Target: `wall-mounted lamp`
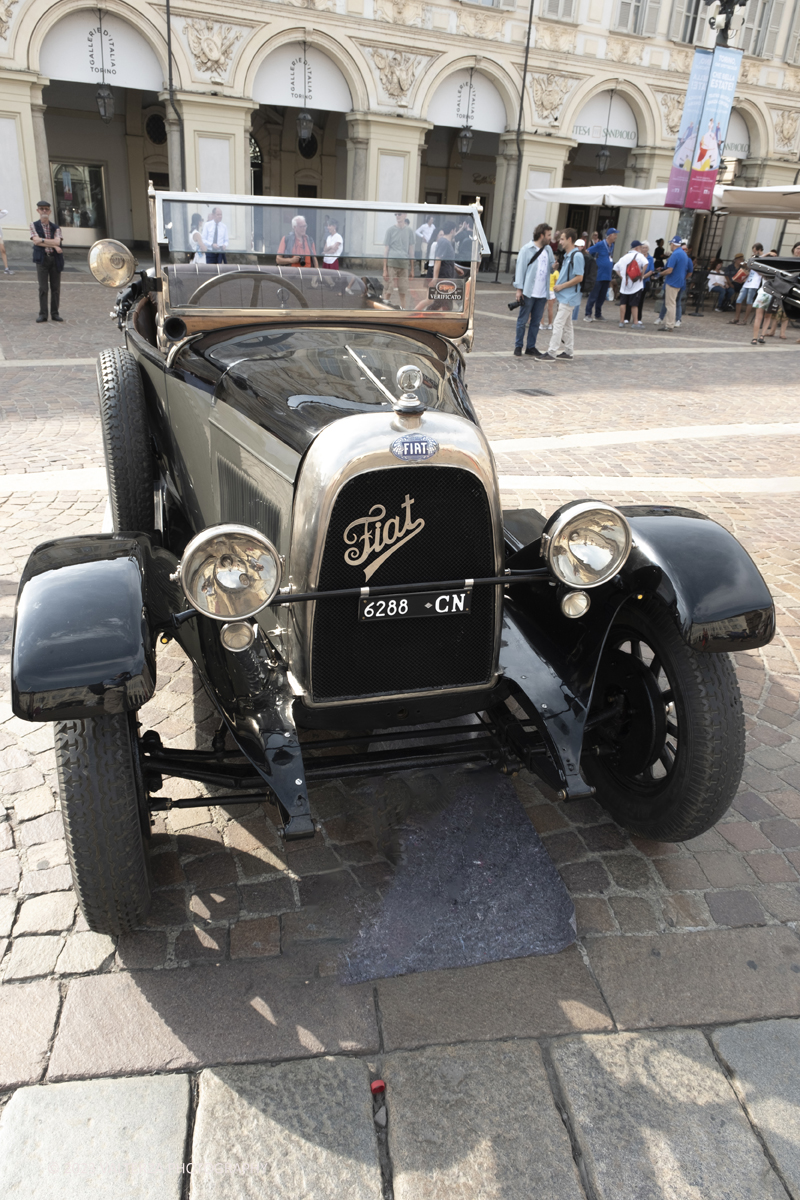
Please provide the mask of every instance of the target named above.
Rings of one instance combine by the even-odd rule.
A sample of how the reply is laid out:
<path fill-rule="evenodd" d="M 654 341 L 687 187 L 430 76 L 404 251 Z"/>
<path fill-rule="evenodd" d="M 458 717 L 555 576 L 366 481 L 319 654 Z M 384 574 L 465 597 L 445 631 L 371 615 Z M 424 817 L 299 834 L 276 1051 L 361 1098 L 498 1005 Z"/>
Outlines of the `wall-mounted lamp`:
<path fill-rule="evenodd" d="M 469 124 L 470 117 L 472 109 L 473 83 L 473 76 L 474 68 L 470 68 L 468 97 L 467 106 L 467 123 L 463 129 L 461 129 L 458 135 L 458 143 L 460 152 L 463 157 L 467 156 L 470 152 L 473 139 L 473 132 Z"/>
<path fill-rule="evenodd" d="M 105 123 L 110 123 L 113 119 L 115 111 L 115 107 L 114 98 L 112 90 L 108 85 L 103 84 L 98 87 L 96 95 L 96 101 L 101 119 Z"/>

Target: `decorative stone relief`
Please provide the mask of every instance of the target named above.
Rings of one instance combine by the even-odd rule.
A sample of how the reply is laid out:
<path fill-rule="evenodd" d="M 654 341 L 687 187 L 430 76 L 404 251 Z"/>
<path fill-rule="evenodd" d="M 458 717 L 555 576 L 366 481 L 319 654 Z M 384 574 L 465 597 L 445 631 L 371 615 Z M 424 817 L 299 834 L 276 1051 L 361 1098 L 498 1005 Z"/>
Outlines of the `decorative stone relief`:
<path fill-rule="evenodd" d="M 188 21 L 183 28 L 197 69 L 201 73 L 210 74 L 212 82 L 223 82 L 231 62 L 235 46 L 243 36 L 243 31 L 229 26 L 215 25 L 212 20 L 193 19 Z"/>
<path fill-rule="evenodd" d="M 381 101 L 388 104 L 407 105 L 408 97 L 417 76 L 431 60 L 432 56 L 395 51 L 383 47 L 363 46 L 372 63 L 381 94 Z"/>
<path fill-rule="evenodd" d="M 685 96 L 679 94 L 667 93 L 660 93 L 659 98 L 662 114 L 662 123 L 665 137 L 678 135 L 680 128 Z"/>
<path fill-rule="evenodd" d="M 10 28 L 12 14 L 11 9 L 17 2 L 17 0 L 0 0 L 0 39 L 6 39 Z"/>
<path fill-rule="evenodd" d="M 503 37 L 504 19 L 480 10 L 465 9 L 459 12 L 457 23 L 457 32 L 462 35 L 487 40 L 496 40 Z"/>
<path fill-rule="evenodd" d="M 375 16 L 379 19 L 393 23 L 422 28 L 424 24 L 424 6 L 417 0 L 376 0 L 375 7 Z"/>
<path fill-rule="evenodd" d="M 619 63 L 634 65 L 640 65 L 642 61 L 642 47 L 640 43 L 614 38 L 609 38 L 606 47 L 606 58 Z"/>
<path fill-rule="evenodd" d="M 477 173 L 473 173 L 472 180 L 474 184 L 484 184 L 493 185 L 496 181 L 496 175 L 483 174 Z"/>
<path fill-rule="evenodd" d="M 775 148 L 779 151 L 793 151 L 795 148 L 800 120 L 800 110 L 771 110 L 775 137 Z"/>
<path fill-rule="evenodd" d="M 670 52 L 669 70 L 687 74 L 690 73 L 695 51 L 687 49 L 679 49 L 673 47 Z"/>
<path fill-rule="evenodd" d="M 534 107 L 539 121 L 551 125 L 558 125 L 560 118 L 561 110 L 565 99 L 576 83 L 577 79 L 553 73 L 543 74 L 532 74 L 530 84 L 533 95 Z"/>
<path fill-rule="evenodd" d="M 575 31 L 568 27 L 542 24 L 538 26 L 536 36 L 536 47 L 560 53 L 573 53 L 575 49 Z"/>
<path fill-rule="evenodd" d="M 758 61 L 748 60 L 744 59 L 741 64 L 738 82 L 741 84 L 758 84 L 761 71 L 761 65 Z"/>

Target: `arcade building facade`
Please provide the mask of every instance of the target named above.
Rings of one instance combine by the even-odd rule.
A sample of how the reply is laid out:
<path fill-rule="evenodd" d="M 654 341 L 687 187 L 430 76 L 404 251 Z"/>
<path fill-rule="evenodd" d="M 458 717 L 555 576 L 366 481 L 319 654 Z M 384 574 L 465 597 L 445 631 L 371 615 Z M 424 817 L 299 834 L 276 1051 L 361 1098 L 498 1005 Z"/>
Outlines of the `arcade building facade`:
<path fill-rule="evenodd" d="M 481 198 L 489 241 L 505 250 L 527 240 L 539 219 L 587 230 L 617 224 L 623 244 L 635 236 L 671 236 L 679 216 L 671 211 L 581 209 L 526 200 L 525 189 L 607 183 L 650 188 L 666 183 L 695 46 L 714 44 L 703 0 L 535 0 L 524 92 L 523 74 L 530 7 L 526 0 L 267 0 L 229 0 L 220 4 L 112 0 L 100 10 L 77 0 L 0 0 L 0 205 L 6 242 L 25 241 L 38 198 L 52 200 L 69 248 L 87 246 L 102 235 L 141 245 L 148 243 L 146 196 L 149 181 L 158 189 L 402 202 L 415 212 L 424 203 L 460 204 Z M 749 186 L 796 182 L 800 139 L 800 2 L 749 0 L 738 44 L 746 51 L 723 159 L 723 180 Z M 793 224 L 740 218 L 716 223 L 718 249 L 728 257 L 758 240 L 768 247 L 800 237 Z"/>

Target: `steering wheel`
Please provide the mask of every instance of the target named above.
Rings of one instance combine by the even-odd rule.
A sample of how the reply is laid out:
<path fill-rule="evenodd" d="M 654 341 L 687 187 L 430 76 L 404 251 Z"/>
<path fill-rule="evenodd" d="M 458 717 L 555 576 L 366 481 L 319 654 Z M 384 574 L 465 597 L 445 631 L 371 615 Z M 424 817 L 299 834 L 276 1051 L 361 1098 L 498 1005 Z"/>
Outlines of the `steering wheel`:
<path fill-rule="evenodd" d="M 214 288 L 229 280 L 247 278 L 253 280 L 253 288 L 249 307 L 256 308 L 259 291 L 262 281 L 268 281 L 274 283 L 290 292 L 298 301 L 301 307 L 309 309 L 309 304 L 301 290 L 287 280 L 282 277 L 251 270 L 247 271 L 232 272 L 214 276 L 199 286 L 188 300 L 187 305 L 197 305 L 202 297 Z"/>

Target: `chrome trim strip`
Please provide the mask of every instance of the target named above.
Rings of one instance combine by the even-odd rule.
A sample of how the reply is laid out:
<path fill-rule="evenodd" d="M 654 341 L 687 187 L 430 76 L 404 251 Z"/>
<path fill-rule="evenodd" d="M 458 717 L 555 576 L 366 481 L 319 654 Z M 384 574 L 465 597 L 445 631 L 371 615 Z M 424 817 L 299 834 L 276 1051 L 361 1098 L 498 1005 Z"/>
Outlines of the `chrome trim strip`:
<path fill-rule="evenodd" d="M 382 382 L 372 371 L 350 345 L 346 344 L 345 349 L 358 366 L 366 375 L 383 396 L 394 406 L 396 406 L 399 398 L 391 393 Z"/>
<path fill-rule="evenodd" d="M 419 429 L 438 442 L 440 450 L 428 465 L 464 468 L 478 478 L 487 493 L 493 527 L 496 575 L 501 575 L 504 567 L 502 521 L 497 474 L 493 455 L 481 428 L 464 418 L 434 410 L 410 414 L 383 411 L 355 415 L 341 419 L 321 431 L 305 455 L 296 483 L 290 558 L 286 577 L 295 592 L 316 591 L 329 522 L 337 495 L 348 480 L 370 471 L 405 470 L 406 464 L 391 454 L 390 443 L 401 433 Z M 291 607 L 291 621 L 294 638 L 293 671 L 303 691 L 304 702 L 311 708 L 332 707 L 331 702 L 315 703 L 311 695 L 310 663 L 315 601 Z M 446 693 L 477 690 L 496 681 L 502 614 L 502 585 L 497 585 L 494 662 L 491 680 L 486 684 L 473 684 L 463 688 L 446 689 Z M 335 701 L 334 705 L 360 702 L 368 697 L 359 697 L 352 701 Z M 430 691 L 400 695 L 430 695 Z"/>

